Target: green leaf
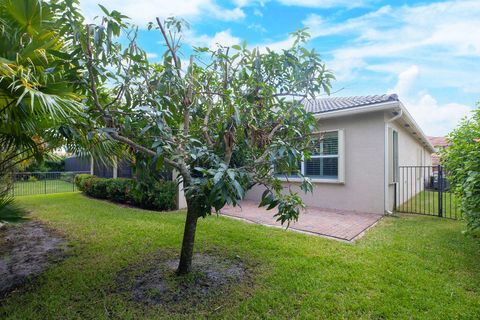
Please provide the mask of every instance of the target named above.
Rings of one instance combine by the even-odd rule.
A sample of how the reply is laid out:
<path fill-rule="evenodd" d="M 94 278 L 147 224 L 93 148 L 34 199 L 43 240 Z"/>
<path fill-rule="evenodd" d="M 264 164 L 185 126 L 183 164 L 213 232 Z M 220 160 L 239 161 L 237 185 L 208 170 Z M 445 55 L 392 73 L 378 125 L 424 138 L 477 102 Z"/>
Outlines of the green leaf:
<path fill-rule="evenodd" d="M 110 16 L 110 13 L 103 5 L 99 4 L 98 5 L 104 13 L 105 15 Z"/>

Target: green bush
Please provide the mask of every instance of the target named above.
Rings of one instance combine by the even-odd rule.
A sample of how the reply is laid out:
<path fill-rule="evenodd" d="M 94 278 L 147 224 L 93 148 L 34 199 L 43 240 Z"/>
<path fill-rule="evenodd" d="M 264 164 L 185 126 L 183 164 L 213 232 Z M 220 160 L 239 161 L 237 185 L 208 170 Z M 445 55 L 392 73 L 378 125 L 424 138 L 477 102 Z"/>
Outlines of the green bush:
<path fill-rule="evenodd" d="M 119 178 L 113 179 L 99 178 L 89 174 L 80 174 L 75 177 L 75 183 L 79 190 L 92 197 L 102 199 L 108 199 L 114 202 L 127 203 L 139 207 L 147 209 L 164 211 L 176 209 L 177 185 L 172 181 L 159 181 L 148 183 L 142 182 L 138 182 L 132 179 Z"/>
<path fill-rule="evenodd" d="M 53 172 L 64 171 L 65 164 L 65 160 L 63 159 L 59 159 L 57 160 L 49 160 L 37 161 L 35 160 L 25 168 L 26 173 L 27 172 Z"/>
<path fill-rule="evenodd" d="M 480 108 L 477 108 L 471 117 L 463 119 L 454 131 L 448 135 L 449 147 L 444 150 L 442 154 L 442 160 L 450 174 L 449 180 L 455 192 L 460 199 L 461 209 L 465 216 L 469 230 L 480 230 L 480 131 Z"/>
<path fill-rule="evenodd" d="M 131 179 L 118 178 L 116 179 L 108 179 L 107 184 L 106 190 L 108 199 L 115 202 L 124 203 L 130 202 L 130 195 L 132 191 L 135 187 L 135 181 Z"/>
<path fill-rule="evenodd" d="M 132 201 L 132 204 L 139 207 L 147 209 L 160 210 L 172 210 L 176 208 L 176 204 L 177 186 L 175 182 L 171 181 L 160 181 L 149 184 L 138 183 L 135 189 L 133 189 L 130 196 Z"/>
<path fill-rule="evenodd" d="M 96 177 L 90 174 L 79 174 L 75 176 L 74 180 L 75 184 L 80 191 L 85 191 L 85 184 L 86 180 Z"/>
<path fill-rule="evenodd" d="M 154 192 L 151 197 L 154 207 L 158 210 L 172 210 L 176 209 L 177 205 L 177 183 L 174 181 L 160 181 L 154 184 Z"/>
<path fill-rule="evenodd" d="M 108 197 L 107 190 L 108 180 L 110 179 L 104 178 L 92 177 L 94 178 L 86 179 L 86 180 L 84 184 L 84 188 L 85 188 L 84 192 L 88 195 L 99 199 L 107 199 Z"/>

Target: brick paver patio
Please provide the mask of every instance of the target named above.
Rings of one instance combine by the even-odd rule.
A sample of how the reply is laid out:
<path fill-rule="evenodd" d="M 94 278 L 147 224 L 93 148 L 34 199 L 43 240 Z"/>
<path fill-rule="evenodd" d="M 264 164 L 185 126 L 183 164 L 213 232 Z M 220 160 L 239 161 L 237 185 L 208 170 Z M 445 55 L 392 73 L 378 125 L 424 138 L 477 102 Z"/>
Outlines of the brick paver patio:
<path fill-rule="evenodd" d="M 379 214 L 326 209 L 312 207 L 308 207 L 300 215 L 298 222 L 292 222 L 289 228 L 294 230 L 333 238 L 348 241 L 352 241 L 361 236 L 365 231 L 383 217 Z M 263 208 L 258 208 L 258 203 L 251 201 L 243 201 L 241 207 L 226 207 L 221 210 L 222 215 L 243 219 L 255 223 L 271 226 L 282 226 L 273 216 L 275 213 L 275 209 L 268 211 Z"/>

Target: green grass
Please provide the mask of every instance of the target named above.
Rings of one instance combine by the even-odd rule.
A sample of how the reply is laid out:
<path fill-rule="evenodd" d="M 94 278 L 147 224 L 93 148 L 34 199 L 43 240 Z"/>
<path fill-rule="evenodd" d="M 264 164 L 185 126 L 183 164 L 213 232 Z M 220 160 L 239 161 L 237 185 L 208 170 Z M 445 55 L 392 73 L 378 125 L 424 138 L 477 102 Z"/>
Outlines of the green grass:
<path fill-rule="evenodd" d="M 425 214 L 438 215 L 438 192 L 434 191 L 422 191 L 408 201 L 400 205 L 397 209 L 398 212 L 423 213 Z M 461 213 L 458 199 L 456 197 L 453 193 L 447 192 L 442 193 L 442 198 L 443 216 L 451 218 L 461 218 Z"/>
<path fill-rule="evenodd" d="M 68 182 L 58 179 L 50 180 L 46 180 L 32 181 L 26 181 L 16 182 L 14 185 L 14 189 L 13 191 L 15 196 L 35 195 L 40 194 L 62 193 L 76 191 L 76 188 L 73 183 Z"/>
<path fill-rule="evenodd" d="M 183 313 L 134 303 L 115 291 L 115 275 L 123 268 L 145 258 L 160 249 L 177 254 L 182 236 L 184 213 L 161 213 L 121 207 L 107 202 L 86 198 L 78 193 L 71 193 L 17 198 L 19 202 L 33 212 L 33 217 L 47 222 L 66 236 L 73 246 L 72 255 L 60 264 L 54 266 L 23 289 L 13 292 L 0 308 L 0 319 L 147 319 L 166 318 L 293 319 L 480 319 L 480 239 L 462 234 L 465 225 L 458 221 L 421 216 L 406 215 L 385 218 L 359 241 L 352 244 L 246 223 L 231 219 L 215 216 L 200 220 L 196 240 L 196 251 L 239 256 L 255 274 L 249 285 L 241 285 L 229 295 L 202 305 L 196 311 Z"/>

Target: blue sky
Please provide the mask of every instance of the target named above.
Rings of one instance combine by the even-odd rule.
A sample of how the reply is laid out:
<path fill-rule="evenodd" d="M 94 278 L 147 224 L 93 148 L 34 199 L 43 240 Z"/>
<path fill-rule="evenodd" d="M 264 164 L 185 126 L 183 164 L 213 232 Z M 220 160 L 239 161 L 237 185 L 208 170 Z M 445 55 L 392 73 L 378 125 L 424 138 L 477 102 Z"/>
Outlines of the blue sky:
<path fill-rule="evenodd" d="M 192 26 L 185 36 L 186 45 L 207 46 L 213 47 L 218 43 L 233 45 L 246 39 L 250 46 L 269 47 L 279 50 L 288 46 L 290 42 L 288 33 L 307 26 L 313 37 L 307 46 L 316 48 L 329 68 L 336 74 L 337 80 L 334 84 L 335 95 L 341 96 L 397 93 L 410 112 L 428 135 L 445 135 L 480 101 L 480 0 L 448 1 L 407 1 L 357 0 L 237 0 L 232 2 L 209 0 L 81 0 L 81 7 L 87 16 L 92 17 L 99 13 L 97 3 L 126 14 L 141 27 L 158 17 L 174 16 L 185 18 Z M 142 45 L 154 61 L 163 53 L 159 32 L 142 30 L 140 36 Z"/>

